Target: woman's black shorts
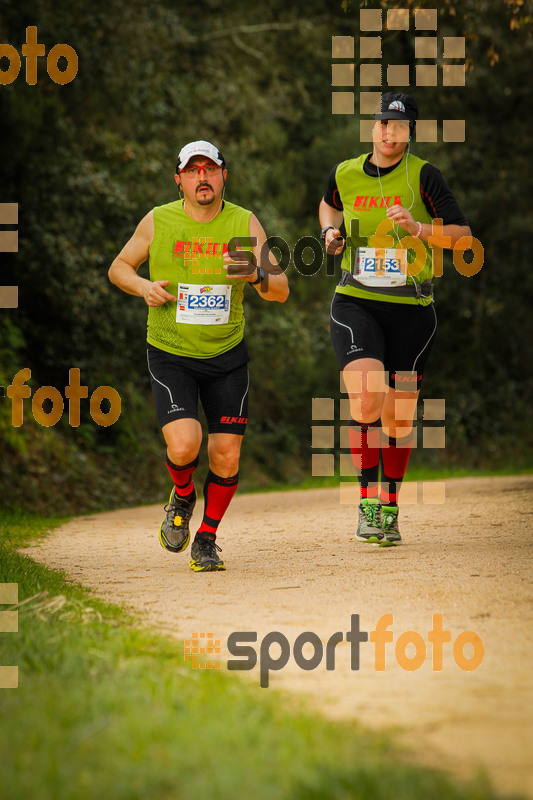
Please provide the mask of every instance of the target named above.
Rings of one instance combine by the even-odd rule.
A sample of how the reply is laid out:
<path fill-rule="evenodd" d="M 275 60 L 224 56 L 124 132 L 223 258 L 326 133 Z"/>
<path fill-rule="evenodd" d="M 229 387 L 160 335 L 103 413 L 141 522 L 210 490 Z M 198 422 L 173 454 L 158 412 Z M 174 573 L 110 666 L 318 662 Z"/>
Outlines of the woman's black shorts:
<path fill-rule="evenodd" d="M 379 360 L 388 374 L 388 384 L 395 389 L 415 392 L 420 386 L 425 366 L 434 341 L 437 325 L 437 318 L 433 304 L 425 306 L 371 300 L 335 293 L 332 301 L 330 330 L 333 345 L 341 370 L 350 362 L 362 358 L 373 358 Z"/>

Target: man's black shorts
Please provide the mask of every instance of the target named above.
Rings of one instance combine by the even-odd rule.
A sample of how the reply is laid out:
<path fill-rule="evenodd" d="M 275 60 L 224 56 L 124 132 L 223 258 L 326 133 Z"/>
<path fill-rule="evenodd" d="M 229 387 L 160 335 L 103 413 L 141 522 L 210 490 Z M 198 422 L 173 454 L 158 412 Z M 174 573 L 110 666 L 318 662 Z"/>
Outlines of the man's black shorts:
<path fill-rule="evenodd" d="M 335 293 L 332 303 L 330 329 L 332 341 L 341 370 L 350 362 L 362 358 L 373 358 L 382 362 L 388 375 L 388 383 L 392 388 L 413 392 L 420 388 L 424 369 L 432 347 L 437 327 L 437 318 L 433 304 L 425 306 L 371 300 Z"/>
<path fill-rule="evenodd" d="M 244 340 L 227 352 L 209 359 L 198 359 L 175 355 L 162 350 L 147 343 L 147 358 L 157 418 L 161 427 L 172 421 L 183 418 L 198 419 L 198 397 L 200 398 L 207 421 L 209 433 L 228 433 L 244 435 L 248 414 L 248 389 L 249 383 L 247 363 L 250 359 Z"/>

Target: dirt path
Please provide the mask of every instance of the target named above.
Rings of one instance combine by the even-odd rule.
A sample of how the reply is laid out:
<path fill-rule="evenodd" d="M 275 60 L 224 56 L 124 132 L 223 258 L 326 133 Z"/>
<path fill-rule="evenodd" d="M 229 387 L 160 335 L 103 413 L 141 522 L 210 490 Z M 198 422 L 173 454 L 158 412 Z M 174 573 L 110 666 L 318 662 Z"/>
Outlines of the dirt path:
<path fill-rule="evenodd" d="M 422 760 L 468 776 L 481 764 L 501 791 L 521 791 L 533 797 L 532 675 L 533 652 L 532 569 L 533 527 L 533 476 L 447 480 L 445 505 L 404 505 L 401 518 L 404 547 L 383 549 L 353 542 L 355 507 L 339 503 L 339 489 L 236 496 L 218 534 L 227 568 L 225 573 L 197 574 L 188 569 L 189 555 L 165 553 L 156 539 L 162 507 L 145 507 L 77 519 L 54 532 L 47 540 L 25 552 L 95 589 L 103 598 L 141 610 L 147 623 L 187 640 L 196 632 L 211 632 L 221 641 L 223 669 L 227 658 L 226 641 L 232 631 L 258 631 L 258 645 L 268 631 L 281 631 L 292 645 L 300 632 L 314 631 L 325 644 L 333 632 L 350 630 L 350 614 L 360 614 L 361 630 L 372 631 L 383 614 L 393 613 L 394 643 L 386 645 L 386 670 L 380 673 L 374 669 L 374 644 L 362 643 L 360 671 L 350 670 L 350 645 L 345 641 L 337 646 L 335 671 L 325 670 L 325 659 L 313 672 L 300 670 L 291 656 L 285 669 L 270 674 L 270 686 L 306 693 L 315 706 L 332 717 L 357 719 L 372 727 L 397 727 Z M 463 631 L 475 631 L 484 642 L 484 661 L 476 671 L 462 671 L 453 660 L 451 644 L 444 645 L 443 671 L 433 671 L 429 643 L 426 660 L 418 671 L 407 671 L 396 663 L 395 644 L 402 631 L 418 631 L 426 642 L 434 613 L 444 614 L 444 628 L 451 631 L 453 641 Z M 259 683 L 258 670 L 244 674 Z M 468 644 L 463 652 L 468 658 L 474 650 Z M 312 656 L 311 645 L 305 646 L 304 656 Z M 193 521 L 201 519 L 200 503 Z M 407 657 L 414 655 L 414 645 L 409 645 Z"/>

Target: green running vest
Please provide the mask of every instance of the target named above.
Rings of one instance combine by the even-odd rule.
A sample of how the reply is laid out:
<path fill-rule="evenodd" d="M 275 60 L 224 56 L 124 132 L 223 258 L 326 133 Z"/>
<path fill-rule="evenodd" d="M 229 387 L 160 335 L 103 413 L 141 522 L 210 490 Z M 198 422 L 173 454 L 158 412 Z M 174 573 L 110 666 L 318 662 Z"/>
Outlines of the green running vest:
<path fill-rule="evenodd" d="M 342 162 L 336 169 L 336 181 L 343 207 L 343 212 L 347 235 L 350 236 L 351 220 L 358 219 L 360 236 L 369 238 L 375 234 L 378 224 L 386 218 L 386 208 L 399 203 L 410 211 L 416 221 L 431 224 L 432 219 L 425 206 L 420 193 L 420 171 L 426 162 L 412 155 L 408 155 L 408 168 L 409 184 L 406 175 L 406 154 L 393 171 L 381 177 L 381 188 L 378 178 L 367 175 L 362 168 L 369 154 L 364 154 L 359 157 Z M 357 297 L 396 303 L 429 305 L 432 301 L 431 297 L 416 299 L 413 292 L 413 297 L 401 297 L 376 292 L 370 287 L 363 289 L 348 284 L 336 287 L 336 292 Z M 415 278 L 417 285 L 433 277 L 432 251 L 430 247 L 420 239 L 426 251 L 425 265 L 422 270 Z M 347 247 L 343 255 L 341 267 L 351 273 L 355 259 L 355 248 Z M 401 238 L 409 235 L 407 231 L 395 224 L 395 231 L 387 233 L 394 238 L 394 248 L 398 243 L 397 232 Z M 408 251 L 408 260 L 411 264 L 415 259 L 415 252 Z M 407 277 L 407 284 L 413 285 L 413 278 Z"/>
<path fill-rule="evenodd" d="M 178 298 L 178 284 L 214 285 L 219 284 L 232 285 L 229 322 L 209 325 L 180 323 L 176 322 L 176 302 L 170 301 L 159 307 L 149 307 L 147 341 L 154 346 L 169 353 L 196 358 L 210 358 L 226 352 L 238 344 L 243 338 L 245 324 L 243 306 L 243 297 L 245 282 L 240 279 L 228 279 L 224 266 L 223 254 L 228 248 L 228 243 L 233 237 L 242 238 L 250 236 L 249 226 L 252 212 L 226 201 L 220 214 L 209 222 L 197 222 L 184 212 L 182 201 L 180 200 L 154 208 L 154 236 L 149 253 L 150 281 L 170 280 L 166 290 Z M 251 247 L 242 247 L 250 252 Z"/>

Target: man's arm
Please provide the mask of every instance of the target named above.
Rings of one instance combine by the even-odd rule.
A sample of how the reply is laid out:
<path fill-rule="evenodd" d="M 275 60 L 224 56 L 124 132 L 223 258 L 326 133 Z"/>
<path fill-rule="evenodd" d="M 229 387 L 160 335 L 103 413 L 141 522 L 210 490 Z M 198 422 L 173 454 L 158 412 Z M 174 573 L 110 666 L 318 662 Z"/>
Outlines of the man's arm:
<path fill-rule="evenodd" d="M 169 281 L 150 281 L 139 276 L 137 272 L 142 263 L 148 259 L 150 246 L 154 235 L 153 209 L 141 220 L 133 235 L 112 263 L 108 273 L 110 281 L 126 293 L 144 298 L 148 306 L 159 306 L 169 301 L 176 301 L 176 298 L 167 292 L 164 287 L 168 285 Z"/>
<path fill-rule="evenodd" d="M 249 231 L 251 240 L 256 240 L 256 244 L 252 248 L 255 266 L 248 261 L 233 261 L 229 253 L 224 255 L 225 267 L 231 266 L 231 272 L 228 271 L 228 278 L 239 278 L 252 284 L 258 277 L 258 267 L 262 268 L 266 274 L 264 279 L 254 287 L 263 299 L 270 301 L 285 302 L 289 294 L 289 288 L 287 278 L 285 274 L 278 265 L 277 261 L 267 246 L 263 247 L 267 239 L 266 233 L 255 215 L 251 214 Z"/>

